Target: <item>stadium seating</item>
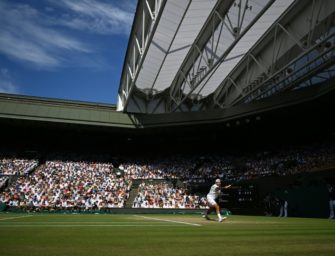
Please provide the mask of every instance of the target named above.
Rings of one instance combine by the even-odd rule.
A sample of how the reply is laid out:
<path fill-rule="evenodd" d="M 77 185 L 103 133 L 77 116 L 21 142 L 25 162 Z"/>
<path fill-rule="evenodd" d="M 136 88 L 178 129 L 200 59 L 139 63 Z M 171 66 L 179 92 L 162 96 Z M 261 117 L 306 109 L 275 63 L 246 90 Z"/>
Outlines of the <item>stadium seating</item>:
<path fill-rule="evenodd" d="M 137 180 L 140 184 L 133 193 L 132 202 L 127 203 L 128 207 L 139 208 L 178 208 L 193 209 L 206 207 L 206 200 L 203 193 L 190 194 L 186 185 L 212 182 L 216 178 L 220 178 L 226 183 L 235 183 L 270 176 L 286 176 L 299 173 L 315 171 L 326 166 L 335 166 L 335 144 L 322 144 L 287 148 L 275 151 L 267 150 L 237 155 L 221 154 L 217 152 L 200 155 L 196 154 L 182 155 L 162 156 L 149 160 L 141 160 L 123 157 L 123 161 L 116 167 L 107 161 L 95 162 L 85 161 L 49 160 L 38 166 L 38 161 L 12 158 L 1 158 L 0 171 L 2 175 L 9 175 L 0 177 L 0 187 L 3 191 L 0 195 L 0 203 L 4 203 L 9 207 L 20 208 L 26 210 L 68 210 L 87 211 L 106 210 L 116 208 L 124 208 L 132 188 L 133 181 Z M 74 152 L 70 158 L 81 159 L 90 158 L 85 155 L 77 156 Z M 8 184 L 8 177 L 15 176 L 19 177 Z M 54 159 L 57 159 L 57 154 L 53 154 Z"/>

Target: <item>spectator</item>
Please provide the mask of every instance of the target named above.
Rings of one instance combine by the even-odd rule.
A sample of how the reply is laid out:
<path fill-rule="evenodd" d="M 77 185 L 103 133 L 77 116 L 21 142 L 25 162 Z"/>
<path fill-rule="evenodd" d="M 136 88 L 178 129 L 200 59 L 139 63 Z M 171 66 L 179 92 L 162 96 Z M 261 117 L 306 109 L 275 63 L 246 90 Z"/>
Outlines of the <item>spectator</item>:
<path fill-rule="evenodd" d="M 329 219 L 334 219 L 334 215 L 335 201 L 335 190 L 333 185 L 329 184 L 326 186 L 328 186 L 329 198 Z"/>

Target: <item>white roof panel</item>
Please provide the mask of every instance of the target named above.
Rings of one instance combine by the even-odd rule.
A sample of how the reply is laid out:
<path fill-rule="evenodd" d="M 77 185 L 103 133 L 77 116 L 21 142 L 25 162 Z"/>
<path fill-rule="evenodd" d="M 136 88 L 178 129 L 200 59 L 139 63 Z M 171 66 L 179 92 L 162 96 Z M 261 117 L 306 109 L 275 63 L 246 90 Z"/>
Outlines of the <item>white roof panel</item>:
<path fill-rule="evenodd" d="M 152 88 L 152 87 L 158 91 L 162 91 L 170 86 L 177 72 L 185 58 L 189 50 L 212 10 L 217 1 L 215 0 L 193 0 L 187 10 L 187 5 L 190 1 L 168 0 L 166 4 L 151 44 L 136 82 L 136 86 L 141 89 Z M 185 17 L 183 16 L 186 11 Z"/>
<path fill-rule="evenodd" d="M 181 21 L 185 11 L 187 10 L 188 1 L 168 0 L 166 4 L 158 25 L 149 47 L 147 54 L 144 60 L 136 82 L 136 86 L 141 89 L 151 88 L 155 81 L 156 77 L 160 70 L 160 67 L 164 60 L 166 54 L 172 41 L 179 24 Z"/>
<path fill-rule="evenodd" d="M 260 18 L 246 33 L 240 40 L 228 55 L 226 59 L 230 61 L 225 61 L 220 64 L 216 71 L 206 84 L 207 79 L 204 80 L 197 88 L 193 93 L 200 93 L 204 97 L 215 91 L 220 84 L 234 68 L 243 57 L 238 55 L 247 53 L 253 46 L 257 41 L 270 27 L 279 17 L 295 0 L 277 0 Z"/>

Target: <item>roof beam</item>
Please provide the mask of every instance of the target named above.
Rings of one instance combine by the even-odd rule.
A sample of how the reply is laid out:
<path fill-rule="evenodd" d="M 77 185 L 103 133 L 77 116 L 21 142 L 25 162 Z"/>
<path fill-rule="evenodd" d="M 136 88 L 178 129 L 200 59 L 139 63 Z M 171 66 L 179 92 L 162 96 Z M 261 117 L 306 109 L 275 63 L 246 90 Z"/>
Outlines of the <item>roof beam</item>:
<path fill-rule="evenodd" d="M 139 3 L 138 8 L 134 17 L 140 19 L 140 15 L 137 13 L 142 13 L 143 17 L 141 23 L 140 20 L 136 20 L 135 19 L 131 34 L 133 37 L 130 41 L 128 47 L 124 65 L 129 65 L 128 61 L 132 59 L 135 64 L 133 68 L 130 73 L 132 74 L 130 81 L 126 78 L 128 74 L 124 72 L 125 68 L 123 68 L 123 73 L 121 77 L 121 84 L 120 89 L 129 88 L 127 92 L 127 98 L 123 94 L 119 95 L 121 96 L 122 105 L 119 110 L 126 110 L 127 106 L 129 102 L 129 98 L 135 86 L 136 80 L 139 74 L 139 70 L 140 70 L 143 63 L 156 30 L 165 5 L 167 0 L 151 0 L 155 6 L 155 14 L 152 13 L 148 0 L 141 0 Z M 142 41 L 141 54 L 136 55 L 135 53 L 136 37 L 136 32 L 138 28 L 142 33 Z M 150 29 L 146 29 L 146 16 L 149 16 L 150 22 L 149 23 Z M 144 10 L 149 9 L 149 15 Z M 128 80 L 130 84 L 126 85 L 125 82 Z M 144 31 L 146 31 L 146 35 L 144 36 Z M 131 54 L 134 55 L 131 59 Z M 146 39 L 143 38 L 146 37 Z"/>
<path fill-rule="evenodd" d="M 220 65 L 222 63 L 238 42 L 244 35 L 257 21 L 272 4 L 276 0 L 269 0 L 267 3 L 254 18 L 254 19 L 250 21 L 248 25 L 242 30 L 242 27 L 238 27 L 244 23 L 239 16 L 235 28 L 233 23 L 230 19 L 228 13 L 229 9 L 237 6 L 240 10 L 242 8 L 246 9 L 250 9 L 248 5 L 248 0 L 244 0 L 246 1 L 244 7 L 242 5 L 242 1 L 239 1 L 240 4 L 234 5 L 225 6 L 223 14 L 221 9 L 221 20 L 217 22 L 217 26 L 226 19 L 227 19 L 230 25 L 233 29 L 233 33 L 235 38 L 233 42 L 228 46 L 216 61 L 216 62 L 206 69 L 206 71 L 200 79 L 196 83 L 191 89 L 180 101 L 175 108 L 171 110 L 174 111 L 202 84 L 201 90 L 206 84 L 217 69 Z M 182 81 L 178 83 L 172 84 L 171 89 L 175 91 L 175 87 L 180 88 L 182 85 L 182 83 L 186 83 L 186 81 Z M 213 17 L 217 16 L 217 13 L 220 13 L 220 11 L 213 10 L 213 15 L 209 18 L 215 20 Z M 211 34 L 207 35 L 208 37 L 206 42 L 203 42 L 203 46 L 205 46 L 211 38 L 213 36 Z M 188 70 L 184 71 L 185 74 L 187 74 L 191 68 L 190 64 L 193 62 L 188 61 L 189 65 Z M 211 22 L 209 20 L 207 24 Z M 179 82 L 180 80 L 175 79 Z M 228 2 L 231 4 L 233 2 Z M 244 14 L 242 16 L 244 19 Z M 223 7 L 220 5 L 222 9 Z M 180 75 L 180 73 L 177 74 Z"/>
<path fill-rule="evenodd" d="M 298 61 L 310 66 L 312 72 L 313 67 L 307 61 L 303 61 L 303 56 L 311 60 L 319 59 L 319 62 L 323 62 L 321 57 L 322 53 L 314 50 L 313 54 L 308 53 L 317 47 L 321 47 L 323 40 L 330 40 L 324 38 L 325 33 L 328 33 L 335 21 L 335 6 L 332 1 L 328 0 L 328 5 L 327 1 L 313 0 L 313 5 L 309 4 L 311 1 L 298 1 L 278 22 L 274 23 L 269 31 L 259 43 L 254 46 L 242 60 L 237 68 L 233 69 L 228 76 L 242 89 L 243 93 L 238 90 L 230 90 L 228 94 L 229 87 L 224 80 L 213 96 L 213 102 L 221 108 L 225 108 L 245 102 L 249 102 L 258 98 L 266 92 L 270 95 L 269 90 L 273 93 L 278 93 L 289 85 L 276 86 L 278 79 L 283 79 L 288 83 L 286 70 L 290 69 L 290 78 L 294 73 L 298 75 L 296 69 Z M 246 79 L 246 70 L 251 68 L 256 71 L 251 79 Z M 306 16 L 308 20 L 314 19 L 314 26 L 305 26 Z M 328 7 L 320 15 L 321 4 Z M 253 60 L 249 62 L 251 55 Z M 304 77 L 300 73 L 299 77 Z M 309 37 L 312 33 L 313 37 Z M 273 88 L 270 87 L 273 83 Z M 299 37 L 292 35 L 299 35 Z"/>

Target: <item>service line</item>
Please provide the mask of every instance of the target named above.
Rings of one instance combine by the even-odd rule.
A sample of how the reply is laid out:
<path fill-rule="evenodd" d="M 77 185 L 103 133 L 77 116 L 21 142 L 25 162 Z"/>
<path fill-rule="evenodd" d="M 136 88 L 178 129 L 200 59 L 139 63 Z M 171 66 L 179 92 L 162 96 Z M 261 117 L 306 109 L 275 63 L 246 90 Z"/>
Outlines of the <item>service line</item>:
<path fill-rule="evenodd" d="M 164 219 L 149 217 L 139 215 L 135 215 L 133 216 L 139 217 L 150 220 L 162 221 L 174 223 L 187 225 L 196 226 L 203 226 L 200 224 L 187 222 L 177 221 Z"/>
<path fill-rule="evenodd" d="M 34 215 L 25 215 L 23 216 L 13 217 L 1 218 L 0 221 L 13 219 L 24 218 L 28 217 L 32 217 Z"/>

